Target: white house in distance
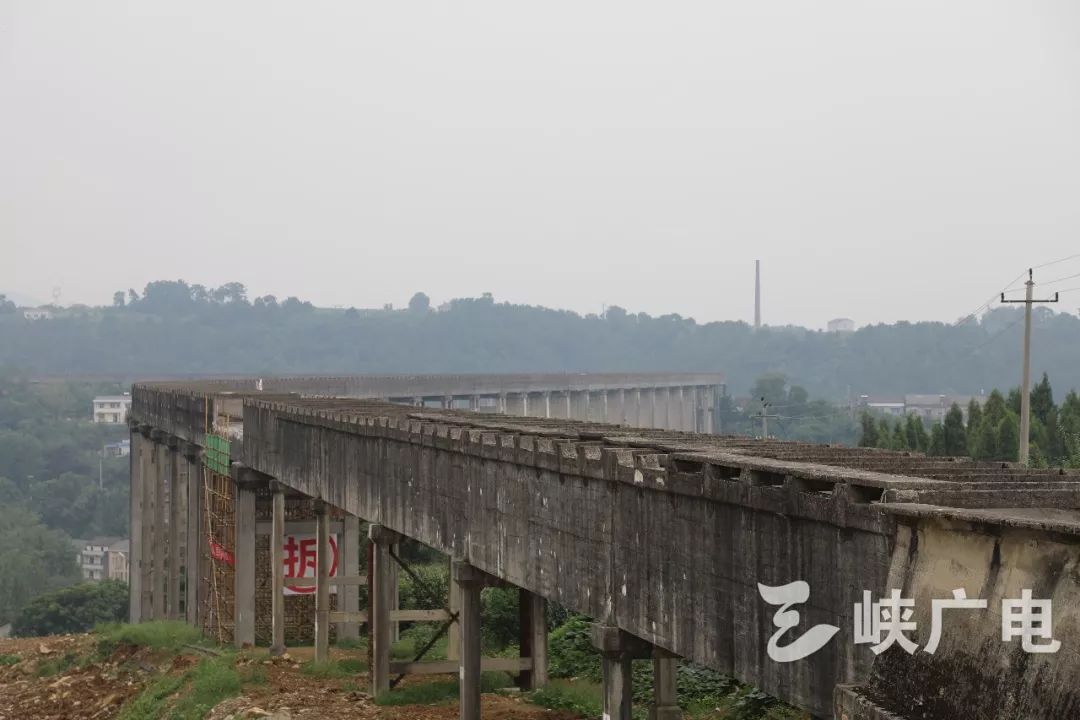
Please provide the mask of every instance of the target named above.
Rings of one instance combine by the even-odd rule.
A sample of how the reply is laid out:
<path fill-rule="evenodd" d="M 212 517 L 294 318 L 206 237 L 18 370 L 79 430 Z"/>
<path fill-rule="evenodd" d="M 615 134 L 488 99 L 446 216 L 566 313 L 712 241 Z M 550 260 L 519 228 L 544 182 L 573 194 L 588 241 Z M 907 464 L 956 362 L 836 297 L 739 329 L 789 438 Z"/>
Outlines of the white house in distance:
<path fill-rule="evenodd" d="M 827 322 L 827 331 L 831 333 L 850 333 L 855 331 L 855 324 L 853 320 L 849 318 L 835 318 Z"/>
<path fill-rule="evenodd" d="M 131 407 L 131 397 L 129 392 L 122 395 L 98 396 L 93 399 L 93 422 L 98 423 L 120 424 L 126 422 L 128 413 Z"/>

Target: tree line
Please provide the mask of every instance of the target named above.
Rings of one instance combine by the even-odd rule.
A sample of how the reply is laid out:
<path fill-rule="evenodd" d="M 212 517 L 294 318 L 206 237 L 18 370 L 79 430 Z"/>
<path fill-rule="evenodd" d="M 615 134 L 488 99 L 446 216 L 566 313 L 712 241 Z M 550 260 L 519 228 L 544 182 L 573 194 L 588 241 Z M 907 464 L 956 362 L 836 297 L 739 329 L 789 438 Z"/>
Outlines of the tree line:
<path fill-rule="evenodd" d="M 743 322 L 700 323 L 676 314 L 653 316 L 613 306 L 600 315 L 497 302 L 490 294 L 453 300 L 435 310 L 422 292 L 404 309 L 317 308 L 297 297 L 250 296 L 244 285 L 234 282 L 214 287 L 169 280 L 149 283 L 141 290 L 116 291 L 112 306 L 56 308 L 50 321 L 28 321 L 16 312 L 0 313 L 0 363 L 51 375 L 117 375 L 128 376 L 206 374 L 667 371 L 723 371 L 732 395 L 744 394 L 762 376 L 780 373 L 815 397 L 842 404 L 859 394 L 908 393 L 979 394 L 990 388 L 1011 386 L 1020 369 L 1022 311 L 1005 306 L 961 323 L 919 322 L 869 326 L 852 333 L 830 333 L 798 327 L 751 327 Z M 1070 387 L 1080 387 L 1080 318 L 1038 307 L 1033 328 L 1033 365 Z"/>
<path fill-rule="evenodd" d="M 977 460 L 1016 461 L 1019 453 L 1020 431 L 1021 390 L 1015 387 L 1005 395 L 995 388 L 982 405 L 972 398 L 966 412 L 954 402 L 941 422 L 935 422 L 928 433 L 920 417 L 912 414 L 894 421 L 865 412 L 860 417 L 860 446 L 924 452 L 932 456 L 969 456 Z M 1030 393 L 1030 464 L 1037 467 L 1080 467 L 1080 396 L 1074 389 L 1067 392 L 1060 406 L 1056 404 L 1048 375 L 1044 373 Z"/>

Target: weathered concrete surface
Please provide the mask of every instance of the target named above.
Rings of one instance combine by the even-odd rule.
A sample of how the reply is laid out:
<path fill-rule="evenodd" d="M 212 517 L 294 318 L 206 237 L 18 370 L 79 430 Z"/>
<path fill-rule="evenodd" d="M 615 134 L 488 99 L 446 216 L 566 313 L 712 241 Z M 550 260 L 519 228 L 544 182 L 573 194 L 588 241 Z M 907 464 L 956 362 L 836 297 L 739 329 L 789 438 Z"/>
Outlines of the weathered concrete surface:
<path fill-rule="evenodd" d="M 1002 532 L 1028 532 L 1036 539 L 1001 557 L 1019 569 L 1039 564 L 1047 537 L 1075 537 L 1071 508 L 1077 507 L 1077 476 L 893 453 L 646 430 L 582 423 L 411 408 L 355 399 L 275 397 L 264 393 L 210 400 L 234 406 L 226 414 L 243 432 L 233 457 L 299 491 L 436 548 L 488 573 L 619 628 L 661 648 L 734 675 L 821 716 L 833 713 L 836 684 L 856 684 L 848 694 L 867 708 L 871 691 L 888 709 L 915 695 L 915 684 L 891 693 L 871 679 L 889 677 L 883 662 L 851 637 L 853 606 L 865 588 L 880 596 L 900 578 L 919 578 L 922 566 L 940 568 L 909 588 L 951 597 L 949 568 L 968 551 L 981 558 L 986 549 L 958 532 L 952 545 L 933 533 L 913 551 L 902 531 L 914 522 L 981 522 Z M 819 622 L 842 629 L 826 647 L 803 662 L 775 663 L 765 653 L 776 609 L 761 602 L 756 583 L 779 585 L 798 580 L 810 582 L 811 602 L 798 608 L 803 620 L 786 641 Z M 170 432 L 197 434 L 210 408 L 191 392 L 137 387 L 133 411 L 140 420 L 171 424 Z M 1021 667 L 989 663 L 982 671 L 1003 693 L 1032 680 Z M 1056 690 L 1051 704 L 986 703 L 988 708 L 1071 708 L 1069 696 Z M 966 665 L 958 673 L 938 673 L 940 695 L 969 682 Z M 974 636 L 989 639 L 1000 626 L 984 619 Z M 1073 655 L 1062 666 L 1063 678 L 1079 678 Z M 908 704 L 901 717 L 949 718 L 967 715 L 913 714 Z M 960 657 L 942 643 L 940 658 Z M 952 467 L 962 483 L 941 478 Z M 940 477 L 922 477 L 924 467 Z"/>
<path fill-rule="evenodd" d="M 867 684 L 847 691 L 850 719 L 862 718 L 871 706 L 909 718 L 1080 718 L 1080 512 L 1050 511 L 1043 520 L 1030 512 L 1007 518 L 1001 513 L 942 512 L 932 507 L 896 505 L 888 510 L 900 520 L 890 575 L 890 586 L 903 589 L 903 596 L 913 598 L 918 629 L 910 637 L 924 647 L 930 631 L 932 600 L 952 598 L 954 589 L 964 589 L 968 598 L 986 599 L 988 608 L 944 610 L 942 641 L 934 654 L 918 651 L 913 656 L 893 648 L 878 656 Z M 1003 642 L 1001 629 L 1002 599 L 1019 599 L 1026 588 L 1037 598 L 1053 600 L 1052 634 L 1062 645 L 1056 654 L 1025 653 L 1018 638 Z M 863 715 L 853 712 L 861 697 Z"/>

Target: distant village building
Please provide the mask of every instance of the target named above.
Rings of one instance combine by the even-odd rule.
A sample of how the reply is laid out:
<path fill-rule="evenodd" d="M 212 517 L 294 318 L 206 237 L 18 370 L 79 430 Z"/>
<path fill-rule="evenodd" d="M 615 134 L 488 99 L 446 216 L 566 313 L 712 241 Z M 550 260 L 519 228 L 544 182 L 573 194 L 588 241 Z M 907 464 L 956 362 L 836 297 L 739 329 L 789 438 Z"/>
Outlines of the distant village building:
<path fill-rule="evenodd" d="M 23 310 L 23 317 L 27 320 L 31 321 L 48 320 L 52 319 L 53 316 L 52 311 L 46 308 L 28 308 Z"/>
<path fill-rule="evenodd" d="M 827 322 L 827 331 L 834 333 L 847 333 L 854 332 L 855 328 L 855 324 L 853 320 L 849 318 L 836 318 Z"/>
<path fill-rule="evenodd" d="M 887 416 L 902 417 L 913 414 L 922 419 L 925 425 L 929 426 L 936 422 L 943 422 L 946 415 L 954 403 L 961 408 L 966 424 L 969 404 L 974 399 L 981 407 L 988 397 L 983 395 L 907 394 L 892 396 L 879 396 L 861 395 L 859 403 L 861 408 Z"/>
<path fill-rule="evenodd" d="M 124 539 L 111 544 L 106 555 L 106 561 L 107 575 L 108 579 L 120 581 L 126 583 L 129 581 L 129 566 L 130 540 Z"/>
<path fill-rule="evenodd" d="M 98 423 L 120 424 L 126 422 L 131 405 L 131 395 L 126 393 L 122 395 L 101 396 L 95 397 L 93 401 L 93 422 Z"/>
<path fill-rule="evenodd" d="M 105 458 L 125 457 L 130 455 L 130 439 L 124 439 L 117 442 L 106 444 L 103 448 L 103 453 Z"/>
<path fill-rule="evenodd" d="M 127 582 L 129 574 L 128 560 L 129 550 L 129 540 L 113 537 L 101 537 L 83 542 L 79 555 L 79 565 L 83 579 L 89 581 L 101 581 L 107 579 L 117 579 Z"/>

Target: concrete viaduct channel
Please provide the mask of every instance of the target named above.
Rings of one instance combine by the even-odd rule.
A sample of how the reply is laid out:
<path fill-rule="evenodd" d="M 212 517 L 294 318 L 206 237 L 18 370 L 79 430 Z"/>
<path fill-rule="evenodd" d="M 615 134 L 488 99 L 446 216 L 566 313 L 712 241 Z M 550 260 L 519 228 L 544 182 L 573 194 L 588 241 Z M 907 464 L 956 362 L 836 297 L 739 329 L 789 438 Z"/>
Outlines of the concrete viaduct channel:
<path fill-rule="evenodd" d="M 370 641 L 372 693 L 385 692 L 399 674 L 453 672 L 460 680 L 460 718 L 479 718 L 481 670 L 506 669 L 528 688 L 547 681 L 546 602 L 593 617 L 593 641 L 602 658 L 606 718 L 630 719 L 632 659 L 652 659 L 655 683 L 651 718 L 677 719 L 676 664 L 680 658 L 732 675 L 816 716 L 859 720 L 1080 717 L 1080 474 L 871 449 L 847 448 L 712 434 L 712 415 L 723 379 L 716 375 L 556 375 L 235 379 L 134 385 L 132 413 L 131 620 L 180 617 L 238 645 L 264 643 L 280 653 L 288 636 L 310 631 L 319 657 L 331 636 L 352 637 L 366 623 Z M 398 542 L 415 540 L 446 555 L 452 566 L 449 602 L 443 610 L 397 610 Z M 480 647 L 480 589 L 491 584 L 520 588 L 522 615 L 521 658 L 482 658 Z M 857 634 L 855 602 L 888 596 L 893 588 L 914 601 L 908 637 L 920 646 L 912 653 L 896 644 L 877 655 Z M 1053 602 L 1052 634 L 1062 645 L 1057 653 L 1036 653 L 1003 636 L 1003 603 L 1027 591 Z M 389 651 L 397 622 L 441 622 L 451 638 L 447 662 L 391 662 Z M 288 581 L 306 596 L 287 597 L 282 543 L 269 539 L 310 533 L 317 549 L 312 579 Z M 925 652 L 932 625 L 932 600 L 952 598 L 957 589 L 987 601 L 985 611 L 949 610 L 935 653 Z M 837 628 L 830 641 L 804 658 L 777 662 L 772 653 L 821 624 Z M 809 585 L 809 598 L 786 608 L 766 603 L 760 586 L 783 587 L 799 580 Z M 360 520 L 369 523 L 367 576 L 360 576 Z M 799 611 L 793 628 L 777 629 L 784 609 Z M 330 572 L 336 539 L 342 563 Z M 362 611 L 359 588 L 365 586 L 369 602 Z"/>

